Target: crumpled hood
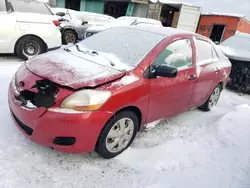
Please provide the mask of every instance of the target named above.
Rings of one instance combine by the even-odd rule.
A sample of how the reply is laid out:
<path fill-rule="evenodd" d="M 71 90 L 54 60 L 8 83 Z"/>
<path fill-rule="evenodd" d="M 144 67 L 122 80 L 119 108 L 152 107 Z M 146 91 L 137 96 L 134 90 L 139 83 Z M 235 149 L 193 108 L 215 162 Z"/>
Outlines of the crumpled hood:
<path fill-rule="evenodd" d="M 85 87 L 95 87 L 102 84 L 115 80 L 124 76 L 126 72 L 122 72 L 113 68 L 107 60 L 100 57 L 92 57 L 88 55 L 72 52 L 67 52 L 61 49 L 55 51 L 49 52 L 38 56 L 26 62 L 26 65 L 29 70 L 35 74 L 45 79 L 47 79 L 55 83 L 60 85 L 69 87 L 73 89 L 79 89 Z"/>
<path fill-rule="evenodd" d="M 250 50 L 248 49 L 241 49 L 229 47 L 220 45 L 221 46 L 218 46 L 225 55 L 229 58 L 241 61 L 250 61 Z"/>

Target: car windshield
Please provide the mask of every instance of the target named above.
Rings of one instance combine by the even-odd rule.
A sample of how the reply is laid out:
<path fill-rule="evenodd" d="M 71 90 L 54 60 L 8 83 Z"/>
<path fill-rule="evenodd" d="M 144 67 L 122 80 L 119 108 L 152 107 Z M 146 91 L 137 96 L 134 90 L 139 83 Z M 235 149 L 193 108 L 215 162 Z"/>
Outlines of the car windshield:
<path fill-rule="evenodd" d="M 233 48 L 238 49 L 250 50 L 250 36 L 249 34 L 245 34 L 242 33 L 235 35 L 229 38 L 220 44 L 220 46 L 224 46 Z"/>
<path fill-rule="evenodd" d="M 111 58 L 109 59 L 114 62 L 121 61 L 118 63 L 123 63 L 128 65 L 132 67 L 136 67 L 147 54 L 161 41 L 166 37 L 166 36 L 155 33 L 132 28 L 118 27 L 113 27 L 115 28 L 108 29 L 95 35 L 88 38 L 79 43 L 78 44 L 79 48 L 83 49 L 87 49 L 99 52 L 102 52 L 106 54 L 106 57 Z M 73 48 L 74 46 L 69 48 Z"/>
<path fill-rule="evenodd" d="M 35 13 L 42 14 L 53 15 L 53 14 L 49 9 L 45 3 L 36 1 L 34 0 L 12 0 L 10 1 L 15 12 L 20 12 Z"/>

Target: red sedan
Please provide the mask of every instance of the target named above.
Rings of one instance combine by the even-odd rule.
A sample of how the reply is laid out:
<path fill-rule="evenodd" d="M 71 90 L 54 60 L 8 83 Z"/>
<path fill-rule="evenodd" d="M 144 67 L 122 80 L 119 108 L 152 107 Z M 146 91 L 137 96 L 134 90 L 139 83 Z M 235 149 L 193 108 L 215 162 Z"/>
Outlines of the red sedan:
<path fill-rule="evenodd" d="M 96 151 L 99 155 L 105 158 L 112 158 L 119 154 L 131 145 L 137 133 L 145 124 L 180 113 L 195 107 L 208 111 L 216 105 L 222 90 L 228 81 L 231 65 L 229 61 L 216 47 L 209 39 L 199 35 L 176 29 L 151 26 L 129 26 L 112 28 L 95 35 L 77 44 L 64 49 L 53 51 L 36 57 L 22 65 L 14 76 L 9 88 L 9 106 L 14 121 L 17 126 L 25 135 L 38 144 L 56 149 L 65 152 L 75 153 Z"/>

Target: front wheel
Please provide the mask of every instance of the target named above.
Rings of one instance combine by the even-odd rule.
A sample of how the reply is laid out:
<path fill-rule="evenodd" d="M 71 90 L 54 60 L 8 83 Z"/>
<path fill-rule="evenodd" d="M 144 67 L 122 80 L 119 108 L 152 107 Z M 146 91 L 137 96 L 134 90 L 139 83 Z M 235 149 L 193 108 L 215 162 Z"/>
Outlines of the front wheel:
<path fill-rule="evenodd" d="M 138 129 L 139 123 L 137 115 L 131 111 L 123 111 L 112 117 L 105 126 L 102 131 L 99 137 L 95 150 L 101 157 L 108 159 L 112 158 L 118 155 L 128 148 L 130 146 L 134 139 L 136 135 Z"/>
<path fill-rule="evenodd" d="M 221 91 L 222 90 L 220 85 L 218 84 L 215 88 L 210 96 L 204 105 L 203 105 L 199 108 L 205 111 L 209 111 L 215 106 L 216 106 L 217 103 L 219 99 Z"/>

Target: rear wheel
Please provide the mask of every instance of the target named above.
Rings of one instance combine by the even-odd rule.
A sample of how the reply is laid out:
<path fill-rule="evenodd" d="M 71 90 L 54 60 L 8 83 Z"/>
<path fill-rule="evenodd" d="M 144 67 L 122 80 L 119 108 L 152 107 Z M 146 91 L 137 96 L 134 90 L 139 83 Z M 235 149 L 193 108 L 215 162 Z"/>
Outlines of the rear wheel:
<path fill-rule="evenodd" d="M 214 89 L 212 93 L 204 105 L 203 105 L 199 108 L 205 111 L 209 111 L 215 106 L 216 106 L 217 103 L 219 99 L 221 91 L 221 86 L 218 84 L 215 89 Z"/>
<path fill-rule="evenodd" d="M 62 37 L 62 42 L 65 46 L 66 45 L 70 43 L 75 43 L 77 40 L 77 33 L 76 35 L 75 31 L 71 30 L 67 30 L 63 32 Z"/>
<path fill-rule="evenodd" d="M 99 137 L 96 147 L 95 151 L 102 157 L 108 159 L 112 158 L 118 155 L 128 148 L 130 146 L 134 139 L 136 135 L 138 129 L 139 123 L 137 115 L 131 111 L 123 111 L 112 117 L 105 126 L 102 131 Z"/>
<path fill-rule="evenodd" d="M 27 60 L 35 56 L 45 52 L 45 45 L 43 41 L 37 37 L 33 36 L 28 36 L 21 38 L 17 43 L 15 47 L 15 51 L 16 55 L 25 60 Z"/>

